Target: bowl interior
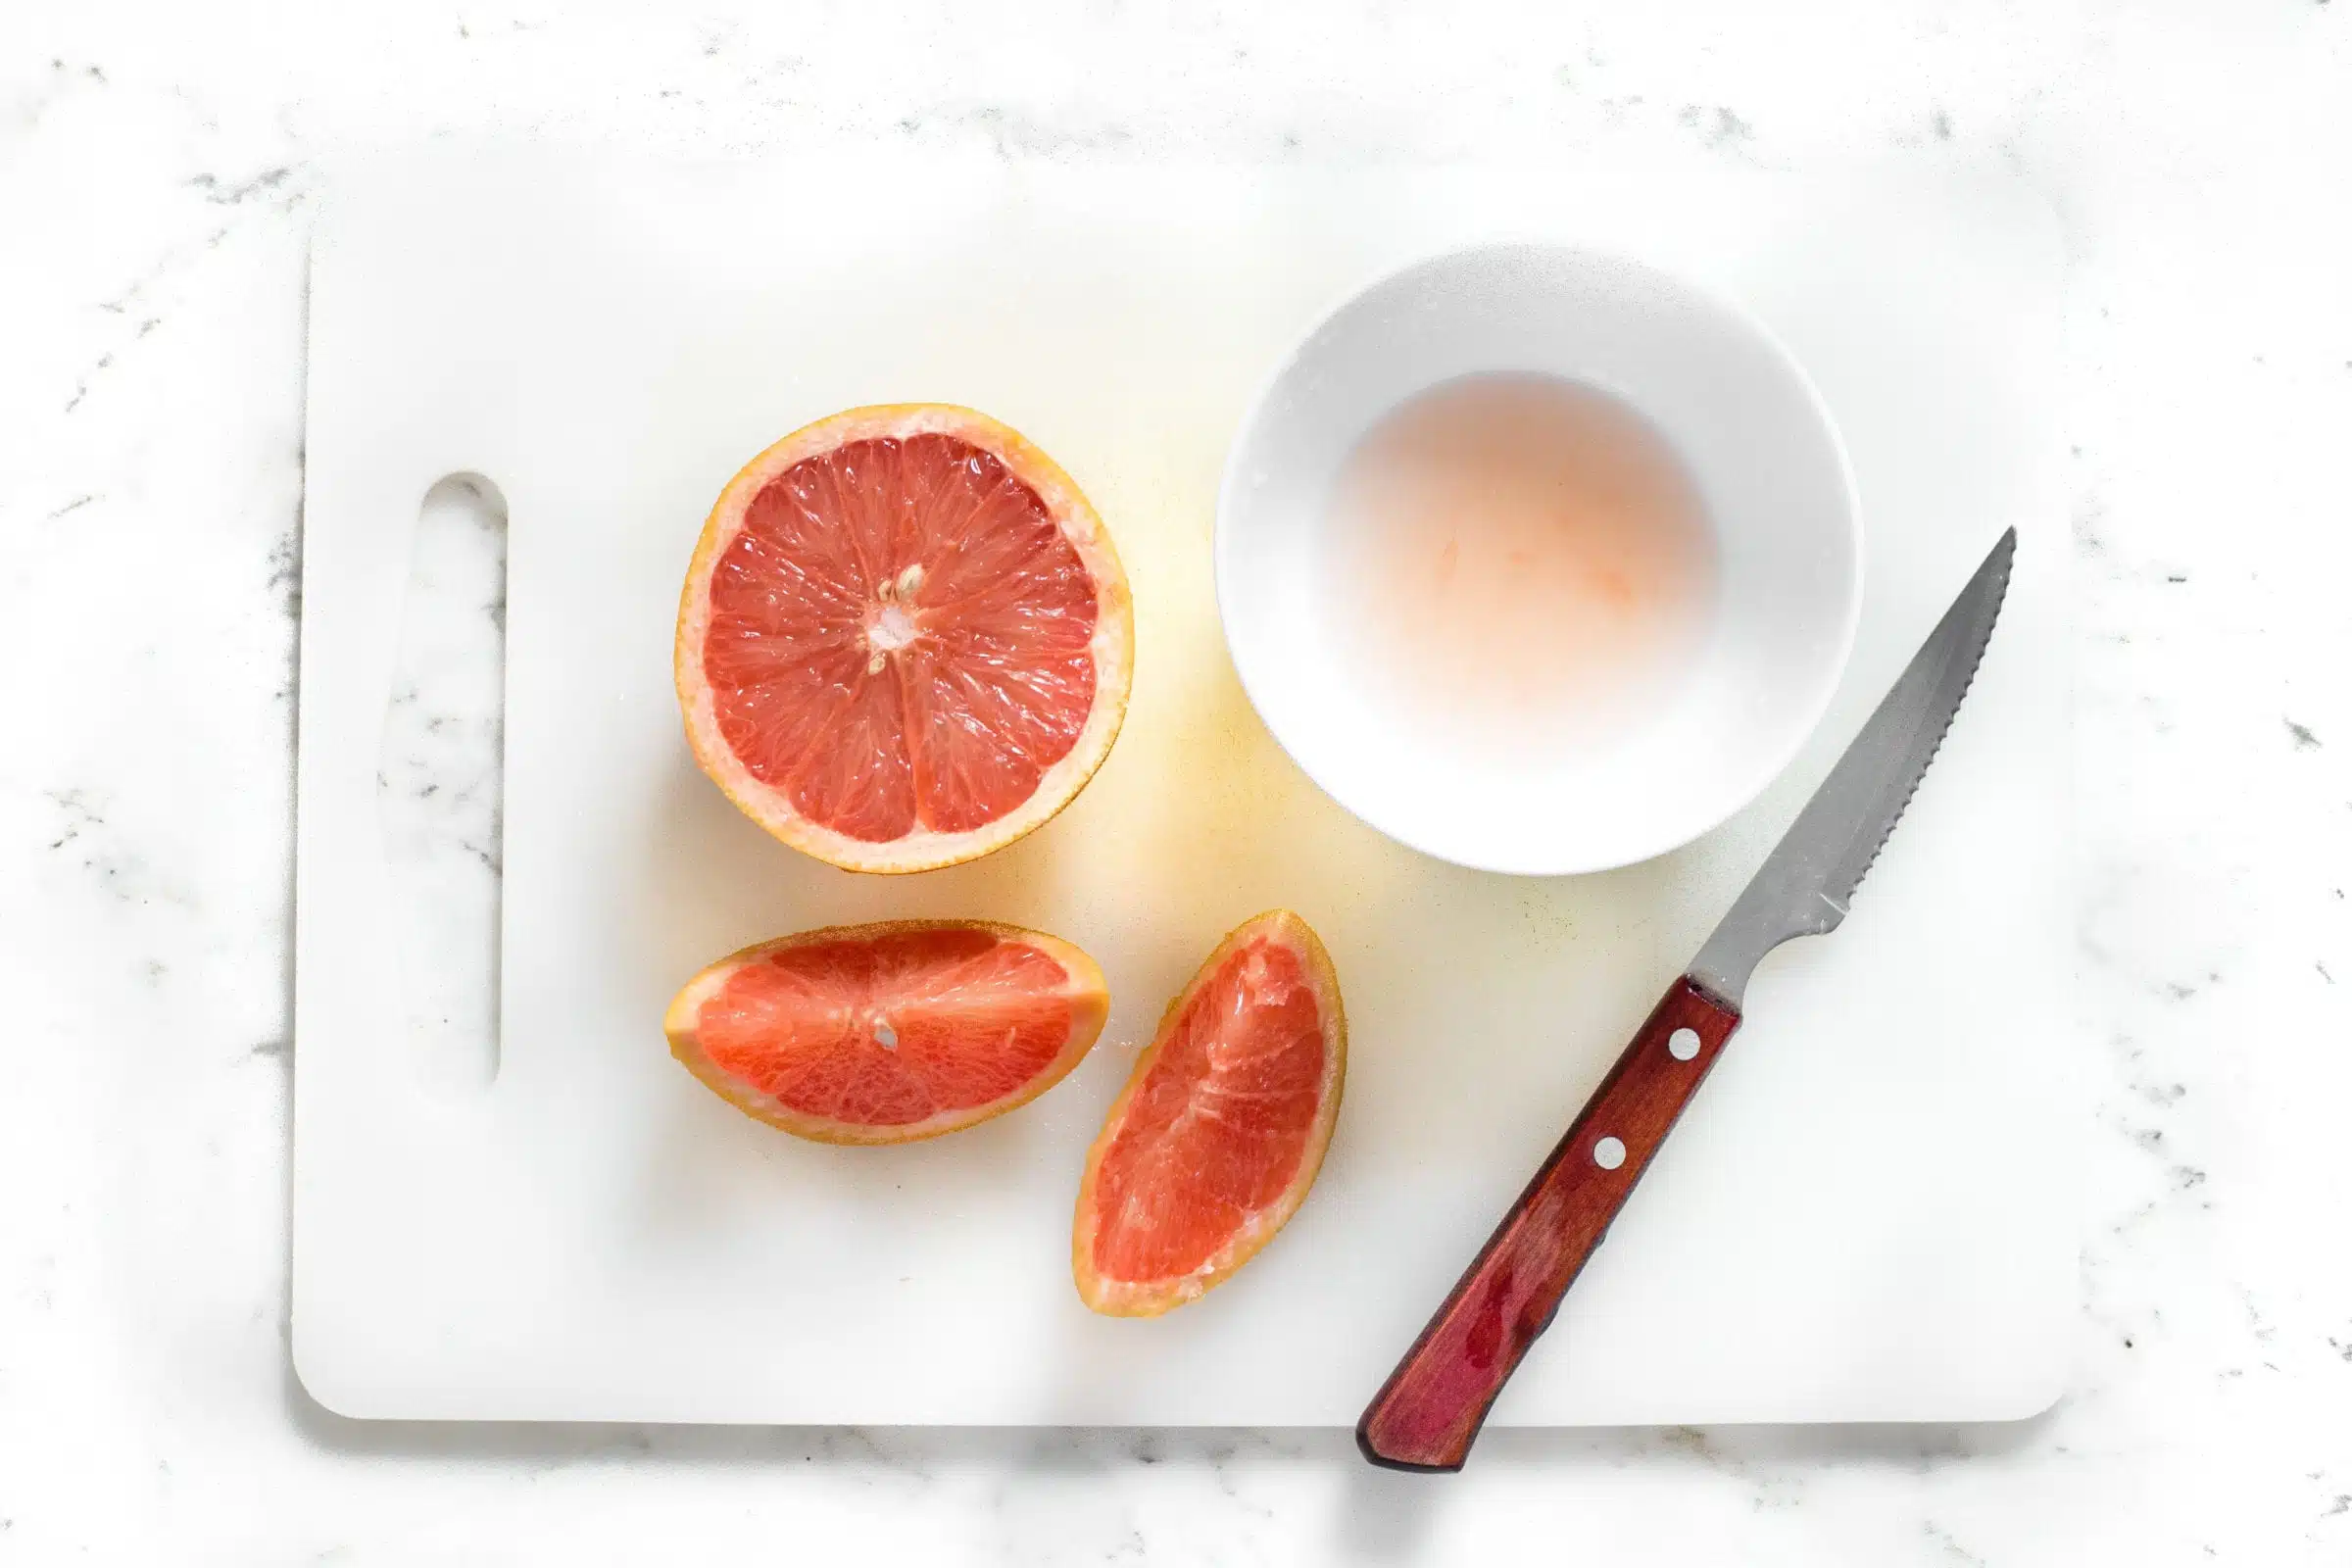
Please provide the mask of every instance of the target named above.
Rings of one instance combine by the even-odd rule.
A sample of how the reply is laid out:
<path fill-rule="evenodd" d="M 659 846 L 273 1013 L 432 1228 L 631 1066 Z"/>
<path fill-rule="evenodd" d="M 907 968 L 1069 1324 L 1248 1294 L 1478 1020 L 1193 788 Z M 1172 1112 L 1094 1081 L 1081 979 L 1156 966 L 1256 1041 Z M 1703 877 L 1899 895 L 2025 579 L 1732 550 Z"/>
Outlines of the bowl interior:
<path fill-rule="evenodd" d="M 1419 850 L 1467 866 L 1524 873 L 1574 873 L 1635 862 L 1687 843 L 1738 811 L 1788 762 L 1826 709 L 1851 645 L 1860 600 L 1859 525 L 1849 469 L 1827 412 L 1788 354 L 1744 314 L 1675 277 L 1622 257 L 1550 245 L 1494 245 L 1437 256 L 1378 281 L 1328 317 L 1289 358 L 1245 422 L 1226 470 L 1216 529 L 1217 591 L 1227 639 L 1245 688 L 1279 742 L 1323 789 L 1375 827 Z M 1622 399 L 1653 422 L 1682 459 L 1705 505 L 1717 543 L 1717 596 L 1701 650 L 1685 674 L 1637 721 L 1596 746 L 1515 757 L 1430 742 L 1378 700 L 1331 635 L 1328 497 L 1346 460 L 1365 431 L 1401 401 L 1445 379 L 1495 370 L 1542 371 L 1589 383 Z"/>

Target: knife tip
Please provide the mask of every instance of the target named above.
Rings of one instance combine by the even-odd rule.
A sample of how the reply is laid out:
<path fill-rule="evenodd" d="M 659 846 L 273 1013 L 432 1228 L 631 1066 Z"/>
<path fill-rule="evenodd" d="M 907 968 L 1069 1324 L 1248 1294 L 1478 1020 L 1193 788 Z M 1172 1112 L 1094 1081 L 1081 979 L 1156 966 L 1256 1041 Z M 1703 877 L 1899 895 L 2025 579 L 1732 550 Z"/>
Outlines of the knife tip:
<path fill-rule="evenodd" d="M 2016 526 L 2010 526 L 1999 536 L 1973 576 L 1969 590 L 1962 592 L 1961 601 L 1965 602 L 1978 587 L 1993 579 L 2000 579 L 2004 590 L 2010 573 L 2018 541 Z"/>

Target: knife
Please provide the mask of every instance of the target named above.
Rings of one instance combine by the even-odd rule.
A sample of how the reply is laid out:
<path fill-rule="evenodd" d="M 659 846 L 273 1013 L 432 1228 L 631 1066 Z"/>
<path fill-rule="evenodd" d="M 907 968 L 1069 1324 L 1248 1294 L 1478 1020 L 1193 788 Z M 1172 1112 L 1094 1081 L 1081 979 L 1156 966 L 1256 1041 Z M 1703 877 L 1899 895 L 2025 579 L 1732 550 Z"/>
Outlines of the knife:
<path fill-rule="evenodd" d="M 1741 1019 L 1745 985 L 1759 959 L 1787 939 L 1833 932 L 1933 760 L 1979 665 L 2006 593 L 2016 542 L 2013 527 L 2002 536 L 1683 975 L 1675 981 L 1371 1403 L 1356 1428 L 1359 1448 L 1374 1465 L 1416 1471 L 1459 1470 L 1495 1397 L 1555 1310 Z"/>

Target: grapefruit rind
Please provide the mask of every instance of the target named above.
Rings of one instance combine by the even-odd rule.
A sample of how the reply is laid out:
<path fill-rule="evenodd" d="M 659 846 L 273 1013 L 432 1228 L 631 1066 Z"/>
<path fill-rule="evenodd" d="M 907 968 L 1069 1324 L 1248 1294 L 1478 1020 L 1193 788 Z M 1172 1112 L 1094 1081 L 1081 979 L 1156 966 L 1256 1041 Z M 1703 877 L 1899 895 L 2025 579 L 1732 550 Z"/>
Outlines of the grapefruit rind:
<path fill-rule="evenodd" d="M 938 869 L 992 854 L 1044 825 L 1075 799 L 1108 756 L 1125 716 L 1133 670 L 1133 607 L 1127 579 L 1108 532 L 1078 485 L 1053 459 L 1010 427 L 976 410 L 946 404 L 900 404 L 856 408 L 805 425 L 759 454 L 728 482 L 705 522 L 684 582 L 673 651 L 674 675 L 689 745 L 699 765 L 738 808 L 783 843 L 843 869 L 893 874 Z M 976 829 L 946 833 L 923 828 L 879 844 L 855 838 L 803 817 L 780 791 L 757 778 L 720 736 L 712 695 L 700 660 L 709 629 L 710 574 L 742 528 L 752 502 L 771 480 L 803 461 L 858 440 L 906 438 L 929 434 L 946 434 L 990 452 L 1038 496 L 1080 556 L 1097 587 L 1097 620 L 1090 644 L 1097 693 L 1084 727 L 1069 752 L 1045 771 L 1030 797 L 1003 816 Z"/>
<path fill-rule="evenodd" d="M 1300 916 L 1285 908 L 1259 914 L 1229 933 L 1165 1009 L 1153 1039 L 1138 1060 L 1089 1152 L 1077 1201 L 1072 1244 L 1073 1273 L 1079 1296 L 1092 1310 L 1109 1316 L 1153 1317 L 1192 1302 L 1233 1275 L 1266 1246 L 1298 1209 L 1317 1177 L 1330 1143 L 1344 1094 L 1347 1051 L 1347 1024 L 1337 972 L 1320 939 Z M 1095 1266 L 1096 1197 L 1100 1167 L 1122 1127 L 1129 1104 L 1154 1067 L 1162 1046 L 1189 1004 L 1240 949 L 1268 934 L 1298 955 L 1315 998 L 1325 1050 L 1316 1112 L 1293 1182 L 1273 1203 L 1250 1215 L 1222 1247 L 1200 1266 L 1180 1277 L 1144 1281 L 1105 1278 Z"/>
<path fill-rule="evenodd" d="M 942 1136 L 998 1117 L 1033 1101 L 1061 1080 L 1083 1059 L 1100 1036 L 1108 1012 L 1108 991 L 1100 967 L 1081 949 L 1051 935 L 1003 923 L 973 920 L 900 920 L 815 929 L 747 947 L 709 965 L 681 988 L 664 1014 L 663 1026 L 673 1056 L 711 1091 L 749 1116 L 806 1140 L 834 1145 L 876 1146 L 914 1142 Z M 1071 1033 L 1053 1061 L 1013 1093 L 981 1105 L 956 1108 L 918 1122 L 884 1126 L 810 1116 L 785 1105 L 725 1072 L 704 1053 L 696 1032 L 702 1008 L 740 968 L 788 948 L 834 942 L 867 942 L 895 934 L 947 929 L 972 930 L 1036 949 L 1058 962 L 1066 977 L 1064 993 L 1072 1004 Z"/>

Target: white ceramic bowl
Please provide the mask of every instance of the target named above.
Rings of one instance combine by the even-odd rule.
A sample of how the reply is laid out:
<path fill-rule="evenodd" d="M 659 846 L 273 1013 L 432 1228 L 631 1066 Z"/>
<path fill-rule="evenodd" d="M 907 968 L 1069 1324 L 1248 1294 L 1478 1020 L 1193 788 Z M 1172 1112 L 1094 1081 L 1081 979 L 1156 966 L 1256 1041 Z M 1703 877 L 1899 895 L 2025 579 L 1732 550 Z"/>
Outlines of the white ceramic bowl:
<path fill-rule="evenodd" d="M 1653 267 L 1616 255 L 1549 245 L 1498 244 L 1441 254 L 1375 281 L 1335 310 L 1288 356 L 1245 420 L 1223 476 L 1215 534 L 1215 580 L 1226 638 L 1243 685 L 1273 735 L 1316 783 L 1363 820 L 1412 848 L 1469 867 L 1525 874 L 1582 873 L 1636 862 L 1686 844 L 1735 814 L 1787 766 L 1826 710 L 1851 647 L 1861 599 L 1860 526 L 1849 464 L 1823 404 L 1793 358 L 1745 312 Z M 1462 374 L 1508 370 L 1548 372 L 1593 385 L 1633 405 L 1664 434 L 1694 481 L 1714 528 L 1719 576 L 1699 655 L 1641 720 L 1595 746 L 1530 762 L 1432 743 L 1370 694 L 1332 632 L 1329 495 L 1345 460 L 1371 425 L 1412 394 Z"/>

